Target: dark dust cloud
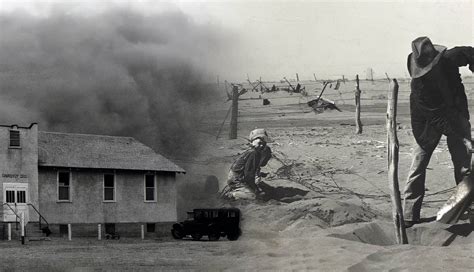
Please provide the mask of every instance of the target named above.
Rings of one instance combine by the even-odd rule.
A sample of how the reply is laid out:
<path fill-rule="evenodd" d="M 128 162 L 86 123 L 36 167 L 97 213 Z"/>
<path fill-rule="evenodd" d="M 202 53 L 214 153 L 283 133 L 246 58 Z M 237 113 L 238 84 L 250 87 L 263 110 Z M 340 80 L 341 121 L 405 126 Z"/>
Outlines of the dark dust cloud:
<path fill-rule="evenodd" d="M 196 136 L 202 116 L 199 110 L 215 97 L 215 85 L 204 83 L 216 78 L 210 75 L 207 68 L 214 61 L 213 52 L 221 51 L 224 45 L 223 31 L 216 27 L 196 23 L 185 14 L 178 11 L 144 15 L 131 10 L 115 9 L 94 15 L 69 14 L 65 12 L 55 12 L 43 18 L 20 12 L 0 14 L 0 123 L 5 124 L 17 123 L 24 126 L 32 122 L 38 122 L 41 130 L 66 132 L 132 136 L 161 152 L 172 157 L 198 152 Z"/>

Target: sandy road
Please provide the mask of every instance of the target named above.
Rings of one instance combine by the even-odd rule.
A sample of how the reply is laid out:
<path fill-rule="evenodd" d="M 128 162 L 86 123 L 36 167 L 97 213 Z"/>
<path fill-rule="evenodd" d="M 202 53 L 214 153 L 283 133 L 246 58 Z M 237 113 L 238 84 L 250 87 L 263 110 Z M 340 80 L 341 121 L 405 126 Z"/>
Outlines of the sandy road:
<path fill-rule="evenodd" d="M 77 238 L 72 241 L 56 238 L 51 241 L 30 242 L 26 245 L 21 245 L 19 241 L 0 242 L 0 266 L 2 271 L 88 271 L 145 270 L 201 270 L 212 267 L 230 268 L 232 264 L 228 263 L 226 256 L 239 241 L 231 242 L 224 239 L 217 242 L 185 240 L 176 241 L 169 237 L 154 240 L 122 239 L 118 241 L 100 241 L 90 238 Z"/>

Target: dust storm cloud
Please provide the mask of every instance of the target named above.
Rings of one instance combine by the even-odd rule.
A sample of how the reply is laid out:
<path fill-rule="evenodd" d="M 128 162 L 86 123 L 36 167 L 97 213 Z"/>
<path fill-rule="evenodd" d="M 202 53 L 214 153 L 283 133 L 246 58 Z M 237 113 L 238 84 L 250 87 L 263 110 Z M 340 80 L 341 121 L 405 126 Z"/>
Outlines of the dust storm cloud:
<path fill-rule="evenodd" d="M 215 86 L 204 83 L 215 76 L 210 74 L 207 67 L 215 62 L 213 53 L 225 48 L 225 39 L 220 28 L 195 23 L 185 14 L 177 10 L 146 15 L 130 10 L 115 8 L 95 15 L 69 14 L 65 11 L 56 11 L 47 16 L 41 17 L 22 12 L 0 14 L 0 123 L 5 124 L 17 123 L 25 126 L 30 122 L 39 122 L 40 130 L 132 136 L 168 155 L 189 154 L 198 151 L 195 136 L 201 118 L 200 109 L 215 96 Z"/>

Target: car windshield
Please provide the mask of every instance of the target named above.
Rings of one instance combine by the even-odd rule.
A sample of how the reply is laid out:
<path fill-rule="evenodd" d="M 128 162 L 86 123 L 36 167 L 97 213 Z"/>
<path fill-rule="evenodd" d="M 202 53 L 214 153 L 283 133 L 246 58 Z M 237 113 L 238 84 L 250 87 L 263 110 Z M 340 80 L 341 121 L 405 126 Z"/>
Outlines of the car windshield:
<path fill-rule="evenodd" d="M 190 220 L 194 219 L 194 212 L 187 212 L 187 219 Z"/>

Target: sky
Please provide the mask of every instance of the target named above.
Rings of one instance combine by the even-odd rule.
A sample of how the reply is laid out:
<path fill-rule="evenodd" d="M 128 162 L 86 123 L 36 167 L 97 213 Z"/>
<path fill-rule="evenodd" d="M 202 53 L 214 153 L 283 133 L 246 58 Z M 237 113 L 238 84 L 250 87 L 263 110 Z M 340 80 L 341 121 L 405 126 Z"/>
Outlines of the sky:
<path fill-rule="evenodd" d="M 178 10 L 189 16 L 189 20 L 206 27 L 219 29 L 225 39 L 224 45 L 209 49 L 211 58 L 200 60 L 209 72 L 209 80 L 214 80 L 218 76 L 220 80 L 243 81 L 248 77 L 255 79 L 260 77 L 264 80 L 278 80 L 284 77 L 293 78 L 298 72 L 300 79 L 313 79 L 313 73 L 319 78 L 334 78 L 343 75 L 347 78 L 353 78 L 357 73 L 366 78 L 368 67 L 374 70 L 374 77 L 385 77 L 386 72 L 392 77 L 406 77 L 406 58 L 411 50 L 411 41 L 420 36 L 429 36 L 434 43 L 449 47 L 474 44 L 474 1 L 350 1 L 209 1 L 99 1 L 95 0 L 69 1 L 50 0 L 46 1 L 19 1 L 1 0 L 0 5 L 0 12 L 13 12 L 20 9 L 38 16 L 44 16 L 56 12 L 92 14 L 117 6 L 128 8 L 144 14 L 149 14 L 172 10 Z"/>

